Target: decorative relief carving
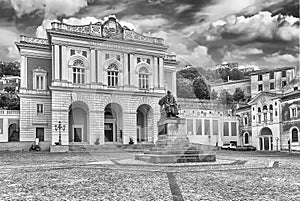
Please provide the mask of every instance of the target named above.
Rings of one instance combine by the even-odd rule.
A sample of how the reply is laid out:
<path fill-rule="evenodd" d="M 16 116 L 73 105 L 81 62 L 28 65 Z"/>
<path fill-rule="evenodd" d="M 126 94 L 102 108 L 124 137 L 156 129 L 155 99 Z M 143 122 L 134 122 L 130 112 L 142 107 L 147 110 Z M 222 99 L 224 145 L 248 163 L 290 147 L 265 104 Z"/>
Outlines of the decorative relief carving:
<path fill-rule="evenodd" d="M 146 36 L 143 35 L 130 30 L 124 30 L 124 39 L 127 40 L 137 41 L 149 43 L 159 44 L 163 44 L 163 39 L 159 38 L 150 37 Z"/>
<path fill-rule="evenodd" d="M 45 45 L 49 45 L 49 43 L 48 39 L 38 38 L 23 36 L 21 36 L 21 40 L 19 41 L 23 42 L 37 44 Z"/>

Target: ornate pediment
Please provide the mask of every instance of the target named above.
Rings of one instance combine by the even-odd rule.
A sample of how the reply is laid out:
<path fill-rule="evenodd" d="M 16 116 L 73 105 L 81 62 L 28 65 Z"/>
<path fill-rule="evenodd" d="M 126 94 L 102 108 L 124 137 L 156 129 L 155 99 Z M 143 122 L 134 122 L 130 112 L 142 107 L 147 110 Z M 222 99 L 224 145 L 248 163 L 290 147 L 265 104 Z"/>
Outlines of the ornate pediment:
<path fill-rule="evenodd" d="M 262 105 L 266 105 L 266 104 L 271 102 L 274 99 L 279 98 L 282 96 L 279 94 L 267 92 L 262 92 L 258 94 L 247 104 L 252 105 L 257 105 L 255 104 Z"/>
<path fill-rule="evenodd" d="M 164 41 L 162 38 L 158 38 L 154 37 L 146 36 L 142 34 L 136 33 L 135 31 L 131 30 L 125 26 L 122 26 L 114 16 L 109 16 L 107 20 L 103 23 L 99 22 L 93 24 L 77 26 L 75 25 L 70 25 L 56 21 L 51 23 L 52 27 L 52 29 L 48 31 L 54 30 L 80 34 L 95 36 L 105 38 L 111 38 L 125 40 L 138 42 L 149 43 L 159 45 L 163 45 Z"/>

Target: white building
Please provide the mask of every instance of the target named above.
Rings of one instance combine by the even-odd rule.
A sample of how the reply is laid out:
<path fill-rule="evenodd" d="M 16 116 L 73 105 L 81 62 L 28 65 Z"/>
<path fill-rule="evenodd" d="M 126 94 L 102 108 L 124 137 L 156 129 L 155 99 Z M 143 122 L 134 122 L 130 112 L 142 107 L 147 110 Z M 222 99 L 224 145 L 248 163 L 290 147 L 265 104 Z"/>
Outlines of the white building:
<path fill-rule="evenodd" d="M 33 141 L 37 137 L 52 145 L 59 141 L 59 131 L 54 128 L 60 120 L 65 128 L 61 130 L 62 144 L 67 145 L 104 143 L 128 143 L 130 137 L 136 142 L 153 141 L 157 138 L 157 122 L 160 117 L 159 99 L 165 95 L 167 89 L 176 95 L 176 63 L 174 55 L 168 56 L 166 52 L 168 47 L 164 45 L 164 40 L 160 38 L 148 37 L 121 26 L 116 18 L 110 17 L 103 23 L 90 24 L 83 26 L 73 26 L 57 22 L 52 22 L 52 29 L 47 30 L 47 39 L 34 38 L 22 36 L 20 42 L 16 43 L 21 55 L 21 78 L 20 97 L 21 101 L 20 120 L 20 141 Z"/>

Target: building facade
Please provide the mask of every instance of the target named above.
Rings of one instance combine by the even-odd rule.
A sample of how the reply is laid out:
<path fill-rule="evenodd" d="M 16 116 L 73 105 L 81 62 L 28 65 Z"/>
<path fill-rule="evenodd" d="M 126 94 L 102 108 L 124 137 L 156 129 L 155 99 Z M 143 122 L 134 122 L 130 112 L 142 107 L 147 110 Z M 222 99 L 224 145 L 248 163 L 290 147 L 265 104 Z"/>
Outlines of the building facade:
<path fill-rule="evenodd" d="M 35 137 L 54 145 L 58 140 L 61 132 L 62 145 L 120 143 L 128 143 L 130 138 L 137 142 L 153 142 L 157 137 L 157 128 L 156 123 L 160 117 L 159 99 L 169 90 L 176 95 L 176 59 L 174 55 L 167 55 L 166 51 L 168 47 L 164 45 L 163 39 L 145 36 L 120 25 L 115 17 L 110 17 L 103 23 L 90 24 L 85 26 L 74 26 L 56 22 L 51 23 L 52 29 L 47 30 L 47 39 L 34 38 L 22 36 L 20 41 L 16 44 L 21 54 L 21 75 L 20 98 L 21 102 L 20 119 L 20 141 L 34 141 Z M 59 120 L 63 127 L 60 131 L 56 130 Z"/>
<path fill-rule="evenodd" d="M 238 117 L 234 116 L 230 116 L 225 113 L 226 109 L 224 107 L 220 102 L 214 101 L 205 100 L 189 99 L 177 99 L 180 106 L 180 116 L 186 119 L 186 125 L 187 137 L 189 138 L 190 142 L 200 144 L 212 146 L 220 146 L 226 143 L 231 143 L 237 145 L 241 145 L 239 138 L 239 121 Z"/>
<path fill-rule="evenodd" d="M 243 145 L 253 145 L 259 150 L 272 151 L 289 149 L 289 144 L 292 151 L 293 150 L 299 150 L 299 122 L 300 114 L 298 113 L 299 103 L 299 90 L 300 84 L 299 76 L 293 67 L 285 67 L 269 70 L 262 70 L 251 73 L 251 99 L 246 107 L 241 107 L 237 109 L 237 114 L 240 119 L 240 140 Z"/>

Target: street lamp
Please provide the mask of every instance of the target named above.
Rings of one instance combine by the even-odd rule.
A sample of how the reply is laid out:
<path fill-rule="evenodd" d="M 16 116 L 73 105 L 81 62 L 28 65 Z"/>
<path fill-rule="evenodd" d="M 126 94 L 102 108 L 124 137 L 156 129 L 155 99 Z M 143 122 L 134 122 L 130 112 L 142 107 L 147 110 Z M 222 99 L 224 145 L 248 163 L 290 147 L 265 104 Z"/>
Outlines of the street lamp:
<path fill-rule="evenodd" d="M 278 144 L 279 138 L 277 137 L 275 138 L 276 142 L 276 150 L 278 153 Z"/>
<path fill-rule="evenodd" d="M 55 126 L 55 130 L 57 131 L 58 129 L 59 133 L 59 141 L 58 145 L 62 145 L 61 140 L 61 131 L 64 131 L 65 129 L 65 125 L 62 125 L 60 120 L 59 122 L 58 120 L 58 124 L 56 125 Z"/>

